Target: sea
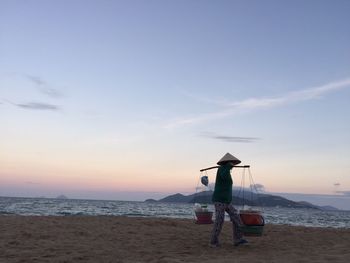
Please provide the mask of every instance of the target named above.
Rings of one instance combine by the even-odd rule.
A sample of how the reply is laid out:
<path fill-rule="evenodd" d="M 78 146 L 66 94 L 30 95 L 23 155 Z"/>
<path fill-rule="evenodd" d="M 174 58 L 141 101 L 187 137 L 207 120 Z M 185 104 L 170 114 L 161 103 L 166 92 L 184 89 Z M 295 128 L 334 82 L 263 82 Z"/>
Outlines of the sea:
<path fill-rule="evenodd" d="M 8 197 L 0 197 L 0 216 L 12 215 L 29 216 L 96 216 L 100 215 L 109 216 L 150 217 L 169 218 L 195 219 L 194 204 L 182 203 L 141 202 L 133 201 L 90 200 L 68 199 L 32 198 Z M 276 224 L 291 225 L 313 227 L 350 228 L 350 211 L 326 211 L 314 209 L 302 209 L 275 207 L 259 207 L 258 209 L 263 213 L 266 223 L 271 224 Z M 208 210 L 214 211 L 213 206 L 209 205 Z"/>

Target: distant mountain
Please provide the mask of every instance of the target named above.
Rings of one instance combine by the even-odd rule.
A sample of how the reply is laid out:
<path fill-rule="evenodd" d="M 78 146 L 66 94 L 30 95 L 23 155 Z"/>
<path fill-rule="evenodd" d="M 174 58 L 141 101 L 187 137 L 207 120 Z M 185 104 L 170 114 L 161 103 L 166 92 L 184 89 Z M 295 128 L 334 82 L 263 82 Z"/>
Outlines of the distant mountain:
<path fill-rule="evenodd" d="M 317 206 L 321 209 L 327 211 L 338 211 L 339 209 L 332 206 Z"/>
<path fill-rule="evenodd" d="M 153 199 L 146 199 L 145 202 L 148 202 L 153 203 L 158 201 L 154 199 Z"/>
<path fill-rule="evenodd" d="M 332 206 L 318 206 L 305 201 L 299 201 L 301 202 L 297 202 L 305 205 L 308 205 L 314 207 L 316 209 L 318 209 L 326 211 L 338 211 L 339 209 Z"/>
<path fill-rule="evenodd" d="M 64 195 L 60 195 L 55 198 L 57 199 L 67 199 L 69 198 Z"/>
<path fill-rule="evenodd" d="M 262 194 L 256 201 L 257 204 L 262 206 L 273 207 L 279 206 L 280 207 L 300 208 L 314 208 L 313 205 L 305 204 L 293 201 L 280 196 L 267 194 Z"/>
<path fill-rule="evenodd" d="M 280 196 L 267 194 L 258 194 L 248 191 L 241 192 L 243 191 L 233 190 L 233 196 L 232 203 L 235 205 L 263 206 L 268 207 L 275 207 L 302 208 L 308 208 L 325 210 L 336 209 L 331 207 L 320 207 L 307 202 L 295 202 Z M 212 203 L 211 199 L 212 197 L 213 191 L 205 191 L 189 195 L 183 195 L 179 193 L 162 198 L 157 202 L 183 203 Z"/>
<path fill-rule="evenodd" d="M 173 202 L 178 203 L 176 202 L 185 203 L 192 203 L 190 202 L 192 198 L 190 194 L 190 196 L 186 196 L 179 193 L 172 195 L 166 197 L 159 200 L 157 201 L 162 202 Z"/>

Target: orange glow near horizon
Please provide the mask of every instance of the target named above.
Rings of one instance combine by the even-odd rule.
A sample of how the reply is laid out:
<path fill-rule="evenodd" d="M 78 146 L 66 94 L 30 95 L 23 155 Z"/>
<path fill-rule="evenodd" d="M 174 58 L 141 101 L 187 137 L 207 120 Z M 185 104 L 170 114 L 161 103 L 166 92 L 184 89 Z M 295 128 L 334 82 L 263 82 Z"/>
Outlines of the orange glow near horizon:
<path fill-rule="evenodd" d="M 20 185 L 33 184 L 39 189 L 44 188 L 109 191 L 145 191 L 168 192 L 194 192 L 200 174 L 199 170 L 203 165 L 190 158 L 179 158 L 178 164 L 173 161 L 172 157 L 165 158 L 158 152 L 153 153 L 152 158 L 147 154 L 129 152 L 122 156 L 96 149 L 87 151 L 73 148 L 70 152 L 59 148 L 57 144 L 51 144 L 51 148 L 58 148 L 53 152 L 49 146 L 41 147 L 41 154 L 35 151 L 34 142 L 26 142 L 27 147 L 21 146 L 12 147 L 8 145 L 4 148 L 0 164 L 0 182 L 4 185 L 8 184 L 13 186 Z M 271 166 L 269 162 L 262 159 L 254 162 L 250 169 L 255 183 L 264 185 L 266 192 L 284 192 L 322 194 L 334 194 L 333 178 L 323 171 L 321 166 L 314 164 L 299 164 L 291 158 L 284 158 L 277 164 Z M 233 171 L 234 186 L 240 186 L 242 173 L 241 169 Z M 211 184 L 215 181 L 216 169 L 208 172 Z M 345 171 L 335 167 L 332 171 L 345 177 Z M 345 186 L 350 183 L 343 180 Z M 249 186 L 247 178 L 245 186 Z"/>

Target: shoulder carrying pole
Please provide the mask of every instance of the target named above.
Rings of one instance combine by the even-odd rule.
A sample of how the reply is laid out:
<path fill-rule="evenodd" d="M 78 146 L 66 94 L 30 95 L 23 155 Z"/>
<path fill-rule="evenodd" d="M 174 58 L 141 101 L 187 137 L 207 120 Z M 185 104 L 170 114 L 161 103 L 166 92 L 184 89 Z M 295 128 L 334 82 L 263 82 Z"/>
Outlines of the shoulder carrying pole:
<path fill-rule="evenodd" d="M 212 169 L 218 168 L 221 166 L 212 166 L 214 167 L 205 168 L 200 170 L 200 172 L 201 172 Z M 241 165 L 243 166 L 235 165 L 237 166 L 233 166 L 233 168 L 250 168 L 250 165 Z"/>

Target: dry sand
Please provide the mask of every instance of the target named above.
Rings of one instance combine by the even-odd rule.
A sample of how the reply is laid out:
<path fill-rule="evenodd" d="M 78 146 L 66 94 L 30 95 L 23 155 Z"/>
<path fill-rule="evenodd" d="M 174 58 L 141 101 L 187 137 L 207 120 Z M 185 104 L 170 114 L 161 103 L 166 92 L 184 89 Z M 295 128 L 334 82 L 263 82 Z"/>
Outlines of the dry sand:
<path fill-rule="evenodd" d="M 229 222 L 225 223 L 220 239 L 222 246 L 218 248 L 208 248 L 208 242 L 212 225 L 195 225 L 192 220 L 172 219 L 146 218 L 111 217 L 104 216 L 40 217 L 18 216 L 0 216 L 0 262 L 163 262 L 334 262 L 350 262 L 350 229 L 311 228 L 273 225 L 266 225 L 264 236 L 247 238 L 250 244 L 238 247 L 232 246 L 231 231 L 231 226 Z"/>

